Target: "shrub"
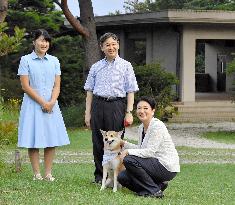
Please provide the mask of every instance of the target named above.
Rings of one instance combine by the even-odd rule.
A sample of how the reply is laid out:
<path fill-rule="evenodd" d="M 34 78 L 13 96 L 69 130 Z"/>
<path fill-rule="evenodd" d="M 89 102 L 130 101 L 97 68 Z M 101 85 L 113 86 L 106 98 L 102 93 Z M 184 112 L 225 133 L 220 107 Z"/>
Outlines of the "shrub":
<path fill-rule="evenodd" d="M 137 66 L 133 69 L 135 69 L 135 73 L 139 87 L 140 90 L 136 93 L 136 98 L 140 97 L 141 96 L 150 96 L 154 97 L 157 103 L 156 106 L 156 116 L 162 120 L 166 120 L 173 115 L 171 114 L 176 111 L 172 105 L 172 101 L 174 100 L 175 96 L 175 92 L 173 91 L 173 87 L 178 84 L 178 81 L 175 75 L 171 73 L 167 72 L 163 69 L 161 67 L 159 63 L 155 63 L 157 64 L 150 64 L 142 66 Z"/>
<path fill-rule="evenodd" d="M 0 120 L 0 145 L 7 145 L 16 144 L 17 140 L 17 127 L 16 123 L 12 122 L 1 122 Z"/>
<path fill-rule="evenodd" d="M 68 127 L 72 128 L 83 127 L 84 125 L 84 118 L 85 106 L 85 102 L 82 103 L 78 105 L 73 105 L 66 107 L 62 108 L 62 111 L 65 124 L 68 129 Z"/>
<path fill-rule="evenodd" d="M 0 83 L 1 95 L 4 99 L 4 101 L 6 101 L 10 99 L 18 99 L 22 98 L 23 92 L 21 87 L 20 80 L 18 79 L 13 79 L 9 77 L 3 77 L 2 75 Z"/>
<path fill-rule="evenodd" d="M 234 75 L 235 77 L 234 73 L 235 75 L 235 58 L 229 63 L 228 64 L 226 72 L 228 75 L 233 76 L 233 83 L 232 81 L 233 85 L 234 86 L 235 84 L 235 80 Z M 235 94 L 234 90 L 235 91 L 234 87 L 231 89 L 232 92 L 231 93 L 232 101 L 235 101 Z"/>

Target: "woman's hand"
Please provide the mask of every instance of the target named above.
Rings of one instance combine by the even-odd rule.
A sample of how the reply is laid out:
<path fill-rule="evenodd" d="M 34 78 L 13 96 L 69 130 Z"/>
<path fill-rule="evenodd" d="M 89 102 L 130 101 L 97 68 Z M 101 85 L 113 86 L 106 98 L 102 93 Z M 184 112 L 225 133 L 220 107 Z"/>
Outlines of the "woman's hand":
<path fill-rule="evenodd" d="M 125 150 L 121 153 L 120 158 L 123 163 L 123 161 L 124 157 L 128 155 L 128 153 L 129 155 L 128 150 Z"/>

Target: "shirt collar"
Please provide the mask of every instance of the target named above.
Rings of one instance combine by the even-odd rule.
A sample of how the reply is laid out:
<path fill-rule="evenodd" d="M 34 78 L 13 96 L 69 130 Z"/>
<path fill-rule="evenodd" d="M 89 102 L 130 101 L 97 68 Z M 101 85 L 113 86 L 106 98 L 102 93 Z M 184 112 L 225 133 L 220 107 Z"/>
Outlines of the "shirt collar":
<path fill-rule="evenodd" d="M 46 55 L 42 58 L 37 55 L 35 51 L 34 50 L 31 54 L 31 56 L 33 60 L 36 59 L 47 59 L 48 61 L 48 56 L 47 52 Z"/>
<path fill-rule="evenodd" d="M 107 58 L 105 56 L 104 60 L 106 63 L 110 63 L 113 64 L 119 60 L 120 58 L 118 54 L 111 62 L 107 61 Z"/>

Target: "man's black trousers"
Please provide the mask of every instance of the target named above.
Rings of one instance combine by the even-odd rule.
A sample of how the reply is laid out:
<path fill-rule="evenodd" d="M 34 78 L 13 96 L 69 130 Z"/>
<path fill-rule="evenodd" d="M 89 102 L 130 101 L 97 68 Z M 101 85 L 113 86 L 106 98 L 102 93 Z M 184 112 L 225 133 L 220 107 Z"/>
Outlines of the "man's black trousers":
<path fill-rule="evenodd" d="M 93 96 L 91 111 L 91 123 L 92 135 L 93 149 L 93 153 L 95 165 L 95 170 L 94 174 L 96 180 L 101 180 L 102 178 L 103 173 L 102 169 L 103 149 L 103 137 L 100 131 L 100 129 L 104 130 L 105 131 L 122 131 L 124 128 L 124 120 L 126 109 L 126 98 L 118 98 L 115 100 L 106 101 L 106 100 Z"/>

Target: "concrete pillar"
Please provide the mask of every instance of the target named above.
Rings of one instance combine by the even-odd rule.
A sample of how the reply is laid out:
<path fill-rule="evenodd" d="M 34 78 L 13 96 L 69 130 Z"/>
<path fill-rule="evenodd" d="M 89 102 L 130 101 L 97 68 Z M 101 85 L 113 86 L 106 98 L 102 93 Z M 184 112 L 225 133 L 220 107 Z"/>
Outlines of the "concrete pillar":
<path fill-rule="evenodd" d="M 192 29 L 188 29 L 186 26 L 183 30 L 182 34 L 181 47 L 181 71 L 180 96 L 180 100 L 183 102 L 194 102 L 195 100 L 195 48 L 196 40 Z"/>

